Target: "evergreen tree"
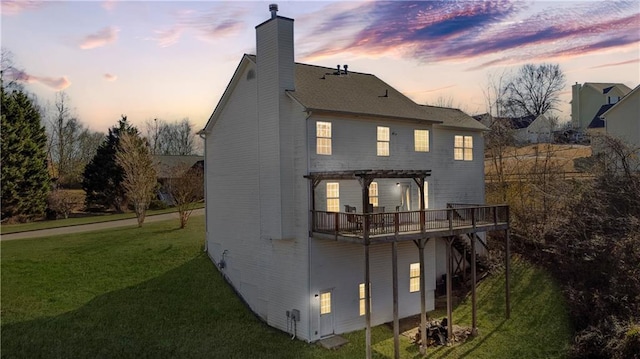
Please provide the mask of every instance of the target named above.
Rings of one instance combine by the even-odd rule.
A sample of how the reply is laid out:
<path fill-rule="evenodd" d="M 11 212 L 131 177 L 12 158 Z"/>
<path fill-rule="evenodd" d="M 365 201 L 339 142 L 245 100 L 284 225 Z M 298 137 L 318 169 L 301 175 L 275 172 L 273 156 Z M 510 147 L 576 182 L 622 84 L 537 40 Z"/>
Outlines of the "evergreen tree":
<path fill-rule="evenodd" d="M 102 209 L 109 209 L 113 208 L 120 213 L 126 210 L 128 204 L 125 190 L 122 185 L 124 173 L 123 169 L 116 161 L 116 156 L 121 136 L 126 133 L 137 135 L 139 131 L 127 122 L 127 118 L 123 115 L 119 121 L 117 126 L 110 128 L 107 136 L 103 142 L 98 148 L 94 157 L 85 167 L 82 186 L 86 193 L 86 204 L 87 208 L 93 208 L 98 207 Z"/>
<path fill-rule="evenodd" d="M 42 216 L 46 208 L 47 196 L 50 190 L 51 182 L 47 166 L 47 160 L 46 147 L 47 141 L 45 129 L 40 120 L 40 113 L 31 98 L 20 89 L 7 93 L 4 86 L 0 83 L 1 111 L 1 184 L 2 188 L 1 203 L 1 213 L 2 219 L 13 217 L 24 219 L 29 219 Z"/>

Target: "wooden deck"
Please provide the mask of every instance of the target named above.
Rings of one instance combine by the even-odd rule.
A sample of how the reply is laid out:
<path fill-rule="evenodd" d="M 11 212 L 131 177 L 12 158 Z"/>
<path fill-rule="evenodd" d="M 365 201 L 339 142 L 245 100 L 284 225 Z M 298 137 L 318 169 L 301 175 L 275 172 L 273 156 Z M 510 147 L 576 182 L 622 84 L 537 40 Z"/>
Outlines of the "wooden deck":
<path fill-rule="evenodd" d="M 445 209 L 401 212 L 367 213 L 351 213 L 339 212 L 311 211 L 312 219 L 312 230 L 314 238 L 323 238 L 365 244 L 365 239 L 370 243 L 377 243 L 412 240 L 428 237 L 443 237 L 469 233 L 509 229 L 509 214 L 507 205 L 451 205 Z"/>

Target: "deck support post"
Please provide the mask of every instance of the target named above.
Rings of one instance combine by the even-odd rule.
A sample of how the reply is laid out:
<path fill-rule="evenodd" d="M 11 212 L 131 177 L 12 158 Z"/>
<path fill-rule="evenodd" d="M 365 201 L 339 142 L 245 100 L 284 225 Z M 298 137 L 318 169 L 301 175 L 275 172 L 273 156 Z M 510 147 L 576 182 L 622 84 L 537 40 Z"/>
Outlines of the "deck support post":
<path fill-rule="evenodd" d="M 366 359 L 371 359 L 371 343 L 371 315 L 370 300 L 371 302 L 370 293 L 370 260 L 368 239 L 366 239 L 365 248 L 365 311 L 365 315 L 366 327 L 365 331 L 366 351 Z"/>
<path fill-rule="evenodd" d="M 370 243 L 369 232 L 370 228 L 369 203 L 369 186 L 373 179 L 371 178 L 361 178 L 360 182 L 362 189 L 362 198 L 364 218 L 363 225 L 363 232 L 365 252 L 365 315 L 366 327 L 365 331 L 366 353 L 366 359 L 371 359 L 372 354 L 371 347 L 372 342 L 371 337 L 371 302 L 370 293 L 371 295 L 370 286 L 371 282 L 370 277 Z"/>
<path fill-rule="evenodd" d="M 394 358 L 399 359 L 400 357 L 399 325 L 398 302 L 398 269 L 397 248 L 398 246 L 397 239 L 392 242 L 392 260 L 393 300 L 393 324 L 394 346 Z"/>
<path fill-rule="evenodd" d="M 510 240 L 509 231 L 508 229 L 504 231 L 506 235 L 505 242 L 505 289 L 506 311 L 506 319 L 510 319 L 511 308 L 510 303 L 510 244 Z"/>
<path fill-rule="evenodd" d="M 452 247 L 453 237 L 447 237 L 446 256 L 447 267 L 446 280 L 447 304 L 447 320 L 448 336 L 449 340 L 452 340 L 452 291 L 452 268 L 453 264 L 452 253 Z"/>
<path fill-rule="evenodd" d="M 472 326 L 471 335 L 476 336 L 478 332 L 477 327 L 477 322 L 476 291 L 477 281 L 476 258 L 476 244 L 475 231 L 471 237 L 471 257 L 472 259 L 471 264 L 471 268 L 472 276 L 471 274 L 472 286 Z"/>
<path fill-rule="evenodd" d="M 426 318 L 426 289 L 425 266 L 425 261 L 424 250 L 426 243 L 429 240 L 425 238 L 421 238 L 418 242 L 419 255 L 420 273 L 420 306 L 421 310 L 420 319 L 421 343 L 419 350 L 422 355 L 426 354 L 427 348 Z"/>

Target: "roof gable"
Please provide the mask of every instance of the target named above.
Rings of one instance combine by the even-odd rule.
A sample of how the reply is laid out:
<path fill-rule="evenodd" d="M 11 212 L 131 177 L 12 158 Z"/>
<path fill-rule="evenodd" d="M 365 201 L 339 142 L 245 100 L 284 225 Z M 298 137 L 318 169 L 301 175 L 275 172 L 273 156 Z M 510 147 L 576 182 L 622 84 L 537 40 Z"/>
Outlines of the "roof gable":
<path fill-rule="evenodd" d="M 363 73 L 346 71 L 319 66 L 295 63 L 295 90 L 286 92 L 289 96 L 308 111 L 319 113 L 329 113 L 347 115 L 393 119 L 417 120 L 448 127 L 460 128 L 477 131 L 488 130 L 485 126 L 458 109 L 421 105 L 416 103 L 394 88 L 374 75 Z M 245 54 L 236 69 L 231 80 L 206 125 L 204 131 L 209 131 L 214 125 L 246 68 L 251 64 L 256 64 L 256 56 Z"/>
<path fill-rule="evenodd" d="M 604 112 L 602 113 L 600 117 L 602 117 L 606 118 L 611 112 L 616 111 L 616 109 L 629 105 L 629 101 L 633 101 L 630 99 L 635 96 L 637 97 L 640 92 L 640 85 L 639 85 L 635 87 L 635 88 L 616 103 Z"/>
<path fill-rule="evenodd" d="M 255 56 L 253 55 L 244 54 L 233 75 L 223 94 L 215 108 L 203 130 L 204 132 L 208 132 L 214 126 L 218 119 L 220 115 L 221 111 L 227 103 L 233 91 L 238 83 L 242 77 L 241 75 L 245 70 L 251 64 L 255 65 Z"/>
<path fill-rule="evenodd" d="M 584 84 L 583 89 L 588 87 L 592 89 L 601 94 L 611 95 L 612 94 L 623 96 L 627 94 L 631 91 L 631 88 L 621 83 L 592 83 L 588 82 Z"/>

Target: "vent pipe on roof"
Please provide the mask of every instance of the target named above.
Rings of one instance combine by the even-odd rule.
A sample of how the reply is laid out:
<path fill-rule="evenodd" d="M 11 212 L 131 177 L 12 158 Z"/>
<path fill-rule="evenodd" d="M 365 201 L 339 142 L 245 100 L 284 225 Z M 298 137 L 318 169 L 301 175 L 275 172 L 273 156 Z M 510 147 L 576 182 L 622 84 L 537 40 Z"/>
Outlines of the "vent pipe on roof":
<path fill-rule="evenodd" d="M 270 4 L 269 7 L 269 9 L 271 13 L 271 19 L 273 19 L 277 17 L 278 5 L 276 4 Z"/>
<path fill-rule="evenodd" d="M 337 65 L 337 73 L 335 74 L 340 75 L 341 73 L 341 66 L 339 65 Z"/>
<path fill-rule="evenodd" d="M 348 72 L 348 66 L 346 63 L 344 66 L 343 64 L 345 76 L 346 75 L 348 74 L 347 70 Z"/>

